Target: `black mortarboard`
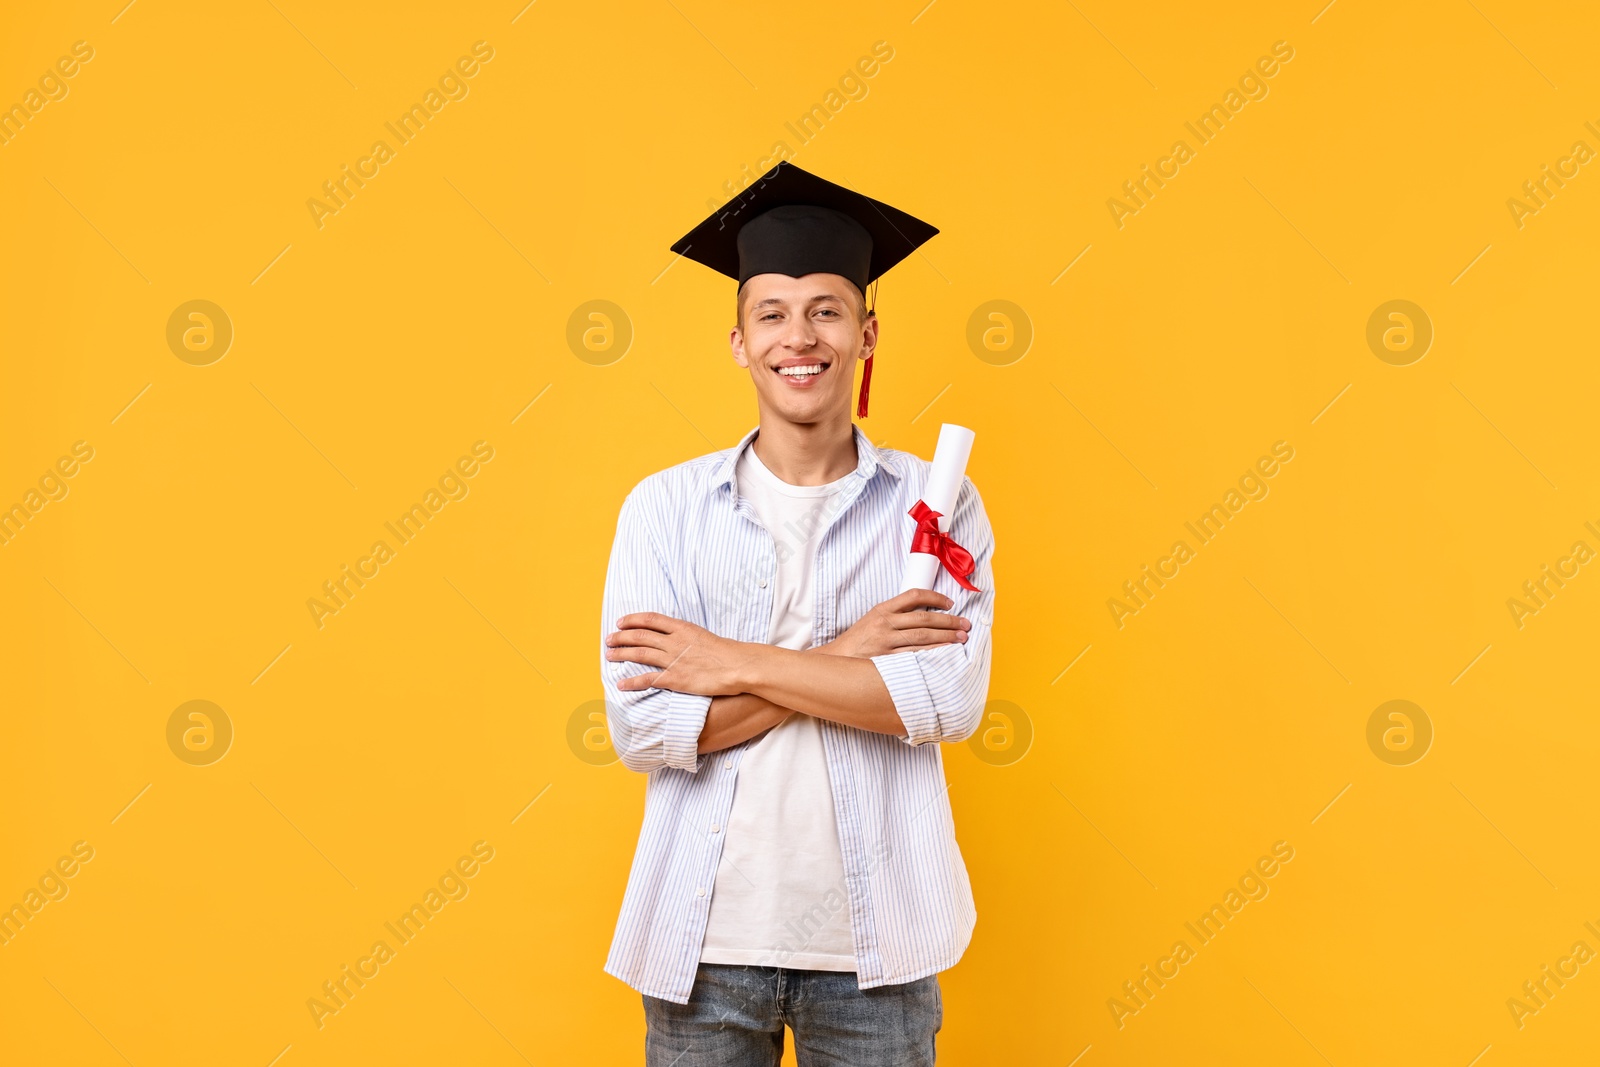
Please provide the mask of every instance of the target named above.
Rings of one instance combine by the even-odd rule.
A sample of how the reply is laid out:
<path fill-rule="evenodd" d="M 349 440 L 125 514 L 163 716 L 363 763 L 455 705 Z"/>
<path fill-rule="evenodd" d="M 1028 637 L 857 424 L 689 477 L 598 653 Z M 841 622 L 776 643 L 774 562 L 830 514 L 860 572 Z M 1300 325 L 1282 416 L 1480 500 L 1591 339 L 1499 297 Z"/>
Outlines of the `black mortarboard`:
<path fill-rule="evenodd" d="M 735 279 L 741 286 L 754 274 L 777 273 L 798 277 L 813 273 L 833 273 L 849 279 L 865 294 L 867 286 L 940 231 L 934 227 L 898 209 L 812 174 L 784 160 L 671 246 L 673 251 Z M 857 415 L 865 418 L 872 360 L 869 355 L 863 375 Z"/>

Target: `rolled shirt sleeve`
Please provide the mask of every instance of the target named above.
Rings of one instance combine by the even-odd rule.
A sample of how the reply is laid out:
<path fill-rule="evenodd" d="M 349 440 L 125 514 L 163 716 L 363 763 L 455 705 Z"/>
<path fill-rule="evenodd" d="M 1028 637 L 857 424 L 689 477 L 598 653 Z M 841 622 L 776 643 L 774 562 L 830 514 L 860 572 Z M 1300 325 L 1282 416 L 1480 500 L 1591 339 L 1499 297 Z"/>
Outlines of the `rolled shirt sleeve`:
<path fill-rule="evenodd" d="M 942 565 L 935 578 L 935 590 L 952 598 L 951 614 L 967 618 L 971 624 L 968 640 L 871 657 L 886 685 L 907 733 L 900 739 L 913 746 L 933 741 L 962 742 L 977 730 L 987 698 L 990 673 L 994 593 L 992 562 L 995 539 L 980 496 L 971 478 L 964 478 L 948 531 L 952 538 L 975 557 L 975 570 L 967 579 L 979 588 L 976 592 L 963 588 Z"/>
<path fill-rule="evenodd" d="M 608 726 L 614 748 L 626 768 L 645 773 L 669 766 L 691 773 L 699 771 L 703 758 L 697 749 L 712 697 L 657 688 L 627 692 L 618 687 L 624 678 L 659 670 L 647 664 L 605 659 L 605 637 L 618 629 L 616 622 L 629 613 L 656 612 L 683 618 L 662 552 L 665 541 L 659 515 L 652 512 L 647 480 L 629 494 L 621 507 L 603 594 L 600 661 Z"/>

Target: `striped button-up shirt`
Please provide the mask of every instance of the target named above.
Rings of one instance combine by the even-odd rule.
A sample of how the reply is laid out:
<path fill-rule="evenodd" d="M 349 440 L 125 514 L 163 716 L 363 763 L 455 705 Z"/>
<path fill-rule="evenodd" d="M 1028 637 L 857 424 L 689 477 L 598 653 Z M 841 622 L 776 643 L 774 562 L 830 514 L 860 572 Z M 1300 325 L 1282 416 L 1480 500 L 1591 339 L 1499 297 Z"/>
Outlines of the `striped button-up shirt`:
<path fill-rule="evenodd" d="M 773 619 L 777 542 L 737 491 L 734 466 L 760 428 L 756 427 L 732 449 L 698 457 L 644 478 L 622 504 L 602 599 L 601 669 L 612 743 L 625 767 L 648 774 L 642 827 L 605 971 L 645 994 L 681 1004 L 690 998 L 742 755 L 755 738 L 716 753 L 696 752 L 711 697 L 662 689 L 622 691 L 622 679 L 658 668 L 605 658 L 604 638 L 627 613 L 652 611 L 690 622 L 728 639 L 767 644 Z M 949 535 L 975 557 L 974 592 L 962 588 L 941 566 L 934 585 L 972 625 L 966 641 L 872 656 L 906 729 L 901 737 L 820 720 L 842 854 L 860 989 L 907 982 L 954 966 L 969 943 L 976 917 L 969 879 L 955 835 L 939 742 L 962 742 L 976 731 L 987 699 L 994 597 L 992 532 L 978 490 L 965 478 L 950 520 Z M 816 533 L 814 643 L 834 639 L 878 604 L 899 594 L 915 524 L 909 513 L 924 491 L 931 463 L 907 452 L 875 448 L 860 427 L 852 424 L 859 461 Z"/>

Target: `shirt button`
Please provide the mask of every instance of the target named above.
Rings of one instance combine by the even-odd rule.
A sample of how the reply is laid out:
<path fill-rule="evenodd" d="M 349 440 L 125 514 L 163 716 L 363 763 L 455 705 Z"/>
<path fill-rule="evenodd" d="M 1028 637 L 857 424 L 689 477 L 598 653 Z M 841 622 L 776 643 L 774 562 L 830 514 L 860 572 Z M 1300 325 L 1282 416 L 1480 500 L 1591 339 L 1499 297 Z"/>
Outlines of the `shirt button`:
<path fill-rule="evenodd" d="M 732 758 L 725 760 L 724 765 L 726 769 L 732 769 L 734 764 Z"/>
<path fill-rule="evenodd" d="M 720 825 L 716 823 L 711 823 L 710 829 L 712 833 L 716 833 L 720 832 Z"/>
<path fill-rule="evenodd" d="M 759 580 L 759 587 L 766 588 L 768 584 L 768 580 L 764 578 Z"/>
<path fill-rule="evenodd" d="M 707 894 L 703 887 L 696 888 L 696 897 L 703 897 Z"/>

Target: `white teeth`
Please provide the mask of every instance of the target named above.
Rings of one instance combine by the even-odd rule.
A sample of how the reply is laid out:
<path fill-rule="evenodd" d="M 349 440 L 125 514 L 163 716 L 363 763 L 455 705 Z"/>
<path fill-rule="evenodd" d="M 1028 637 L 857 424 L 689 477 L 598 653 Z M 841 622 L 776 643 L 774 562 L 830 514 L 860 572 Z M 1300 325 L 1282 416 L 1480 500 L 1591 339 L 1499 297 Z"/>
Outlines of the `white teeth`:
<path fill-rule="evenodd" d="M 778 368 L 778 373 L 788 376 L 801 376 L 820 373 L 824 369 L 822 364 L 814 364 L 816 365 L 801 366 Z"/>

